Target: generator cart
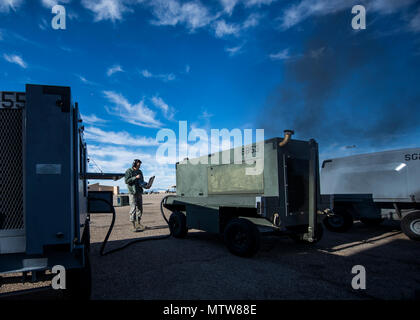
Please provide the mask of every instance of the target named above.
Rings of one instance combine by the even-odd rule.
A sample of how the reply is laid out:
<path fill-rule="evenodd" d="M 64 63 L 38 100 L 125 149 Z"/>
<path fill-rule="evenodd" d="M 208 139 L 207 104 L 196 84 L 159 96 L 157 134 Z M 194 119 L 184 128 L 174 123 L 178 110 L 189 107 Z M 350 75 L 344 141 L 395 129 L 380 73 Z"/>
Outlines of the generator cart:
<path fill-rule="evenodd" d="M 172 212 L 169 219 L 171 234 L 175 237 L 181 238 L 186 236 L 188 229 L 194 229 L 223 234 L 224 240 L 231 253 L 241 256 L 252 256 L 258 251 L 260 243 L 260 234 L 265 232 L 286 235 L 299 242 L 316 243 L 322 236 L 322 226 L 318 221 L 317 216 L 319 197 L 318 146 L 314 140 L 307 141 L 291 140 L 293 131 L 285 130 L 285 139 L 275 138 L 241 147 L 219 152 L 195 159 L 187 159 L 176 164 L 176 196 L 166 196 L 161 204 Z"/>

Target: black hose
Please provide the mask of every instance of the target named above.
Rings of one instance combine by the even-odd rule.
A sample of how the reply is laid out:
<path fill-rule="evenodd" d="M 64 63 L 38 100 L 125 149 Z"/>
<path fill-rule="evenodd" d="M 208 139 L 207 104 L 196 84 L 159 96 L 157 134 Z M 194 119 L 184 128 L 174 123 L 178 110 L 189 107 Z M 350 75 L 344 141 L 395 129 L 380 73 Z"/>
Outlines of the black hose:
<path fill-rule="evenodd" d="M 96 200 L 104 202 L 111 208 L 112 212 L 112 221 L 104 240 L 101 246 L 100 252 L 100 256 L 104 256 L 121 250 L 126 248 L 131 245 L 140 242 L 142 242 L 154 240 L 160 240 L 170 238 L 171 234 L 160 236 L 155 236 L 146 238 L 142 238 L 131 241 L 121 247 L 104 252 L 106 244 L 113 229 L 115 221 L 116 215 L 115 209 L 114 208 L 112 204 L 108 201 L 104 199 L 98 198 L 93 198 L 93 197 L 89 199 L 97 201 Z M 169 222 L 165 216 L 163 210 L 163 203 L 164 201 L 169 195 L 163 198 L 160 205 L 162 215 L 164 219 L 168 225 L 167 227 L 169 227 Z"/>
<path fill-rule="evenodd" d="M 162 199 L 160 205 L 161 213 L 163 218 L 168 225 L 169 227 L 169 222 L 164 213 L 163 208 L 163 204 L 167 198 L 171 196 L 172 195 L 168 195 L 163 198 Z"/>

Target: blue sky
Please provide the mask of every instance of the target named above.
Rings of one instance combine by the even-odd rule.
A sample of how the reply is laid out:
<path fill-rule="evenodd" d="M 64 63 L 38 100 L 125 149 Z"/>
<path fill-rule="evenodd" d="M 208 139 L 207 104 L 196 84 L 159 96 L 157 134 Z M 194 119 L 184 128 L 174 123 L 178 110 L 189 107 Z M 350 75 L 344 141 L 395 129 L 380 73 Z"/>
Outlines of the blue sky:
<path fill-rule="evenodd" d="M 142 159 L 144 176 L 156 175 L 156 187 L 164 188 L 176 183 L 173 163 L 158 163 L 155 158 L 157 146 L 155 139 L 157 132 L 164 127 L 178 131 L 178 121 L 188 121 L 189 126 L 202 129 L 264 128 L 266 138 L 281 136 L 284 129 L 295 129 L 297 139 L 315 138 L 320 144 L 320 159 L 351 154 L 418 146 L 420 131 L 417 121 L 419 115 L 420 9 L 419 1 L 411 0 L 335 0 L 304 0 L 292 1 L 257 0 L 169 1 L 105 0 L 0 0 L 0 90 L 22 91 L 27 83 L 71 86 L 73 99 L 78 102 L 84 119 L 90 157 L 105 171 L 123 172 L 136 157 Z M 367 9 L 367 29 L 354 31 L 351 27 L 351 7 L 362 3 Z M 54 30 L 51 26 L 51 7 L 57 3 L 66 7 L 66 30 Z"/>

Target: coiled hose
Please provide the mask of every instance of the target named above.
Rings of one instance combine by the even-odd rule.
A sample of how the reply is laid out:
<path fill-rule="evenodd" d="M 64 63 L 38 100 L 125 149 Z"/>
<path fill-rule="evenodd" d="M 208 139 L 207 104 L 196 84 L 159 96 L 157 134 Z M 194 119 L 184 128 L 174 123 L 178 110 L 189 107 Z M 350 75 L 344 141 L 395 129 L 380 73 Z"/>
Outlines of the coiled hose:
<path fill-rule="evenodd" d="M 116 213 L 114 208 L 112 204 L 108 201 L 104 199 L 98 198 L 93 198 L 93 197 L 89 200 L 101 201 L 107 204 L 111 208 L 112 212 L 112 221 L 104 240 L 101 246 L 100 251 L 100 256 L 104 256 L 122 250 L 135 243 L 148 241 L 155 240 L 160 240 L 170 238 L 171 234 L 160 236 L 155 236 L 144 238 L 137 239 L 129 242 L 121 247 L 104 252 L 105 251 L 105 247 L 107 243 L 114 226 L 116 217 Z M 163 218 L 167 224 L 164 228 L 169 227 L 169 222 L 164 213 L 163 208 L 163 204 L 166 199 L 172 195 L 166 195 L 162 200 L 160 204 L 161 213 Z M 159 229 L 162 227 L 158 226 L 150 229 Z"/>

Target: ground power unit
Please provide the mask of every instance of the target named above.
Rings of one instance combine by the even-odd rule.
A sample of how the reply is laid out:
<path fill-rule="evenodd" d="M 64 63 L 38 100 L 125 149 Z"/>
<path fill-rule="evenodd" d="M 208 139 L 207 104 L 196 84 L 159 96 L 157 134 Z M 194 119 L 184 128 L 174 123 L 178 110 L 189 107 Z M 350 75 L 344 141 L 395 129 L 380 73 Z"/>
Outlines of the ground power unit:
<path fill-rule="evenodd" d="M 77 103 L 73 104 L 71 100 L 71 91 L 69 87 L 64 87 L 37 85 L 26 85 L 25 92 L 0 92 L 0 186 L 1 190 L 0 205 L 0 273 L 32 273 L 32 280 L 37 281 L 36 276 L 59 265 L 66 269 L 66 295 L 90 296 L 90 275 L 89 252 L 90 242 L 87 181 L 87 148 L 83 136 L 84 127 L 79 112 Z"/>
<path fill-rule="evenodd" d="M 166 196 L 163 201 L 163 206 L 172 212 L 169 223 L 172 235 L 176 237 L 186 237 L 188 228 L 223 234 L 226 245 L 232 253 L 241 256 L 251 256 L 259 250 L 260 235 L 266 233 L 284 235 L 288 235 L 297 241 L 314 243 L 322 237 L 322 226 L 317 221 L 317 216 L 319 197 L 318 146 L 314 140 L 302 141 L 291 139 L 292 131 L 286 131 L 285 138 L 276 138 L 212 154 L 196 159 L 187 159 L 176 164 L 176 196 Z"/>

